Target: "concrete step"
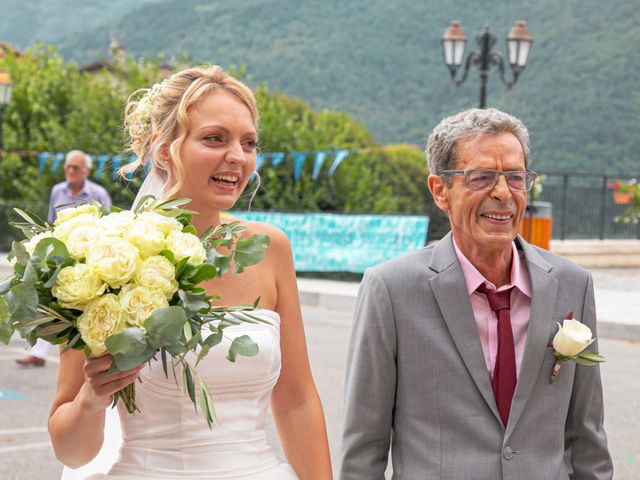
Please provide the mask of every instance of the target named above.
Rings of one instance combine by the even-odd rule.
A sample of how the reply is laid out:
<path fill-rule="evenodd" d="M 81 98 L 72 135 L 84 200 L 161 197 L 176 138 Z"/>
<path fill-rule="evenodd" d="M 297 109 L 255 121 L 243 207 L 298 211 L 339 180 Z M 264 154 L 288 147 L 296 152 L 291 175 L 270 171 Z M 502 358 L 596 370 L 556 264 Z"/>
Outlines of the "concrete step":
<path fill-rule="evenodd" d="M 581 266 L 588 269 L 593 268 L 640 268 L 640 240 L 617 240 L 607 239 L 605 240 L 552 240 L 550 246 L 551 251 L 567 258 Z"/>

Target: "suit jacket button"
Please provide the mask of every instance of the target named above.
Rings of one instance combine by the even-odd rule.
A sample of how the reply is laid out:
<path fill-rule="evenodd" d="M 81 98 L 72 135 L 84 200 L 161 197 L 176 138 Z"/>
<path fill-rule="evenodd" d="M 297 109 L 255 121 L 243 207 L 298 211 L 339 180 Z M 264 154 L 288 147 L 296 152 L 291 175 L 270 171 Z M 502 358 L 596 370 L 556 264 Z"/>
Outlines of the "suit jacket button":
<path fill-rule="evenodd" d="M 503 453 L 503 457 L 508 460 L 510 460 L 513 456 L 513 451 L 511 447 L 508 446 L 504 448 Z"/>

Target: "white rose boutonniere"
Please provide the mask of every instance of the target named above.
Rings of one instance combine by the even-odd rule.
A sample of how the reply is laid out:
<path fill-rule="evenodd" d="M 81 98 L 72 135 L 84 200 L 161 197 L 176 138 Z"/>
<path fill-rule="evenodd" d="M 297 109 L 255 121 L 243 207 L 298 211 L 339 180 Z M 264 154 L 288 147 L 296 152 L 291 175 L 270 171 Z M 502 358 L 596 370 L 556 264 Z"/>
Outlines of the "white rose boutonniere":
<path fill-rule="evenodd" d="M 590 328 L 573 318 L 573 311 L 569 313 L 561 326 L 558 322 L 559 329 L 552 341 L 552 346 L 555 352 L 556 359 L 550 379 L 551 383 L 555 382 L 558 376 L 561 364 L 569 360 L 574 360 L 578 365 L 591 366 L 605 361 L 603 356 L 595 352 L 589 352 L 583 351 L 594 341 Z"/>

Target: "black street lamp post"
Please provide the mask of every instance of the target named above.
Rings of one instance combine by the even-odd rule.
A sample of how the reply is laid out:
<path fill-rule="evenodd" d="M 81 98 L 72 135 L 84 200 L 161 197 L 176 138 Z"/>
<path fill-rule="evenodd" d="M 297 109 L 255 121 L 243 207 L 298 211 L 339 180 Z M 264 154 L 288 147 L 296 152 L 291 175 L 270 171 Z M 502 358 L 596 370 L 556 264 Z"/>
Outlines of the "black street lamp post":
<path fill-rule="evenodd" d="M 468 54 L 464 66 L 464 72 L 461 79 L 456 79 L 456 73 L 463 63 L 464 50 L 467 40 L 459 21 L 453 21 L 451 26 L 446 29 L 442 38 L 443 51 L 445 63 L 449 70 L 454 83 L 458 86 L 465 81 L 472 66 L 479 70 L 480 78 L 480 108 L 486 108 L 486 86 L 490 69 L 495 66 L 499 71 L 501 80 L 510 88 L 515 84 L 525 67 L 533 40 L 533 38 L 527 29 L 525 21 L 519 20 L 507 36 L 508 61 L 514 76 L 510 81 L 505 76 L 505 69 L 503 56 L 498 52 L 492 50 L 496 43 L 497 39 L 490 31 L 488 25 L 483 31 L 477 35 L 476 39 L 479 49 Z"/>

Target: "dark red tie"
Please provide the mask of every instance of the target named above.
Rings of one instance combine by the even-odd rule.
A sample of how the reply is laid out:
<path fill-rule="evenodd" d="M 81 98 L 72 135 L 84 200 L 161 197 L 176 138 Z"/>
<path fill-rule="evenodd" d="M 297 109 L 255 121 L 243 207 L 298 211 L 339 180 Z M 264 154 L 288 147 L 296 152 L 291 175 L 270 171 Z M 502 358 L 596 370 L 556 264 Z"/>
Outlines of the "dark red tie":
<path fill-rule="evenodd" d="M 517 382 L 516 371 L 515 349 L 510 317 L 510 299 L 512 288 L 499 292 L 489 290 L 482 284 L 477 291 L 486 294 L 491 308 L 495 313 L 498 319 L 497 331 L 498 335 L 498 347 L 492 383 L 493 390 L 499 412 L 505 428 L 508 420 L 513 396 Z"/>

